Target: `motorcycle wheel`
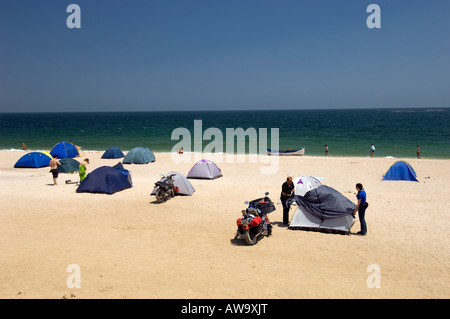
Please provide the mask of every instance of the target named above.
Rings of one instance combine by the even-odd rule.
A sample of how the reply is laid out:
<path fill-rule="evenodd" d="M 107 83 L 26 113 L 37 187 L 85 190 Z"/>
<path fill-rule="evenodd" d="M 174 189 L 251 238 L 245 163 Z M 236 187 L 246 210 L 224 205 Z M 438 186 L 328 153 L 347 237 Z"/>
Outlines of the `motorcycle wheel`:
<path fill-rule="evenodd" d="M 252 245 L 256 244 L 257 239 L 256 236 L 253 235 L 249 228 L 248 230 L 246 230 L 244 235 L 245 237 L 245 241 L 246 239 L 247 244 Z"/>
<path fill-rule="evenodd" d="M 159 204 L 160 203 L 163 201 L 164 197 L 164 195 L 160 188 L 159 187 L 156 191 L 155 196 L 156 196 L 156 200 Z"/>

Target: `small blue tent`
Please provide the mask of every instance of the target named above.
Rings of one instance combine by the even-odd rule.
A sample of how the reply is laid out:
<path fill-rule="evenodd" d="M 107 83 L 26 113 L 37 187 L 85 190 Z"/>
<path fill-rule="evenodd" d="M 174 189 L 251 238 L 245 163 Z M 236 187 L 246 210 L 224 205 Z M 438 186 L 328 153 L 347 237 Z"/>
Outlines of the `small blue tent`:
<path fill-rule="evenodd" d="M 410 164 L 404 161 L 398 161 L 392 165 L 389 169 L 384 176 L 383 180 L 399 180 L 414 181 L 418 182 L 415 171 L 414 170 Z"/>
<path fill-rule="evenodd" d="M 146 164 L 150 162 L 154 162 L 155 161 L 155 157 L 152 151 L 151 152 L 148 148 L 138 147 L 129 151 L 123 160 L 124 165 L 125 164 Z"/>
<path fill-rule="evenodd" d="M 65 158 L 72 158 L 81 155 L 79 149 L 75 144 L 67 142 L 60 142 L 55 145 L 50 152 L 51 156 L 57 155 L 58 159 Z"/>
<path fill-rule="evenodd" d="M 121 150 L 116 147 L 109 147 L 104 153 L 101 158 L 108 159 L 113 159 L 125 157 L 125 156 Z"/>
<path fill-rule="evenodd" d="M 17 168 L 37 168 L 42 167 L 49 166 L 49 163 L 52 158 L 48 153 L 44 152 L 40 152 L 36 151 L 38 152 L 31 152 L 24 155 L 15 163 L 14 167 Z"/>
<path fill-rule="evenodd" d="M 112 167 L 106 166 L 102 166 L 89 173 L 86 177 L 80 184 L 76 191 L 76 192 L 101 193 L 112 194 L 127 188 L 131 188 L 132 186 L 128 180 L 127 176 L 117 169 Z"/>

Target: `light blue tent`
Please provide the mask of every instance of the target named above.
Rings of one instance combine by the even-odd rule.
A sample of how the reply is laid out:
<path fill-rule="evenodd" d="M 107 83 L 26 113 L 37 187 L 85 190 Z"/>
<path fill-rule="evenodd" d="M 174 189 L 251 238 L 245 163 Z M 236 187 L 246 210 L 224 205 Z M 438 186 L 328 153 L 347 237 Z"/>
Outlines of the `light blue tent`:
<path fill-rule="evenodd" d="M 418 182 L 415 171 L 414 170 L 410 164 L 404 161 L 398 161 L 392 165 L 389 169 L 384 176 L 383 181 L 386 180 L 399 180 L 414 181 Z"/>
<path fill-rule="evenodd" d="M 125 164 L 146 164 L 150 162 L 154 162 L 155 161 L 155 157 L 152 151 L 151 152 L 148 148 L 138 147 L 129 151 L 123 160 L 124 165 Z"/>

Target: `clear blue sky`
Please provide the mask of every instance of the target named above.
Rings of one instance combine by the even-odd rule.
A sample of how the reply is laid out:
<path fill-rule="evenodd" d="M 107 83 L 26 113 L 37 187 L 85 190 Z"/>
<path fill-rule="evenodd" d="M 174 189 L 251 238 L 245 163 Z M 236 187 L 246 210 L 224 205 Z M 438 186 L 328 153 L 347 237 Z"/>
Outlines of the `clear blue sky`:
<path fill-rule="evenodd" d="M 435 107 L 450 107 L 450 1 L 358 0 L 271 0 L 132 0 L 52 0 L 1 0 L 0 5 L 0 112 L 199 110 L 358 108 Z M 81 7 L 81 29 L 68 29 L 66 7 L 73 2 Z M 368 29 L 366 7 L 373 2 L 381 7 L 381 29 Z"/>

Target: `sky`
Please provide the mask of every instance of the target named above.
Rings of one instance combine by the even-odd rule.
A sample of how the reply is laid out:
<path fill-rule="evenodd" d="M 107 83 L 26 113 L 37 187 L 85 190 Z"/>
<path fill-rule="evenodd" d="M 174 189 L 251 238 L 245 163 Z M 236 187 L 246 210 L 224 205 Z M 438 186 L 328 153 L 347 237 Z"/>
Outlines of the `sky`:
<path fill-rule="evenodd" d="M 1 0 L 0 5 L 0 112 L 153 111 L 214 110 L 384 108 L 450 107 L 450 0 L 369 0 L 131 0 Z M 381 28 L 368 28 L 367 19 L 373 12 L 366 12 L 370 3 L 379 5 Z M 68 28 L 67 19 L 72 13 L 66 10 L 71 3 L 80 7 L 80 28 Z"/>

